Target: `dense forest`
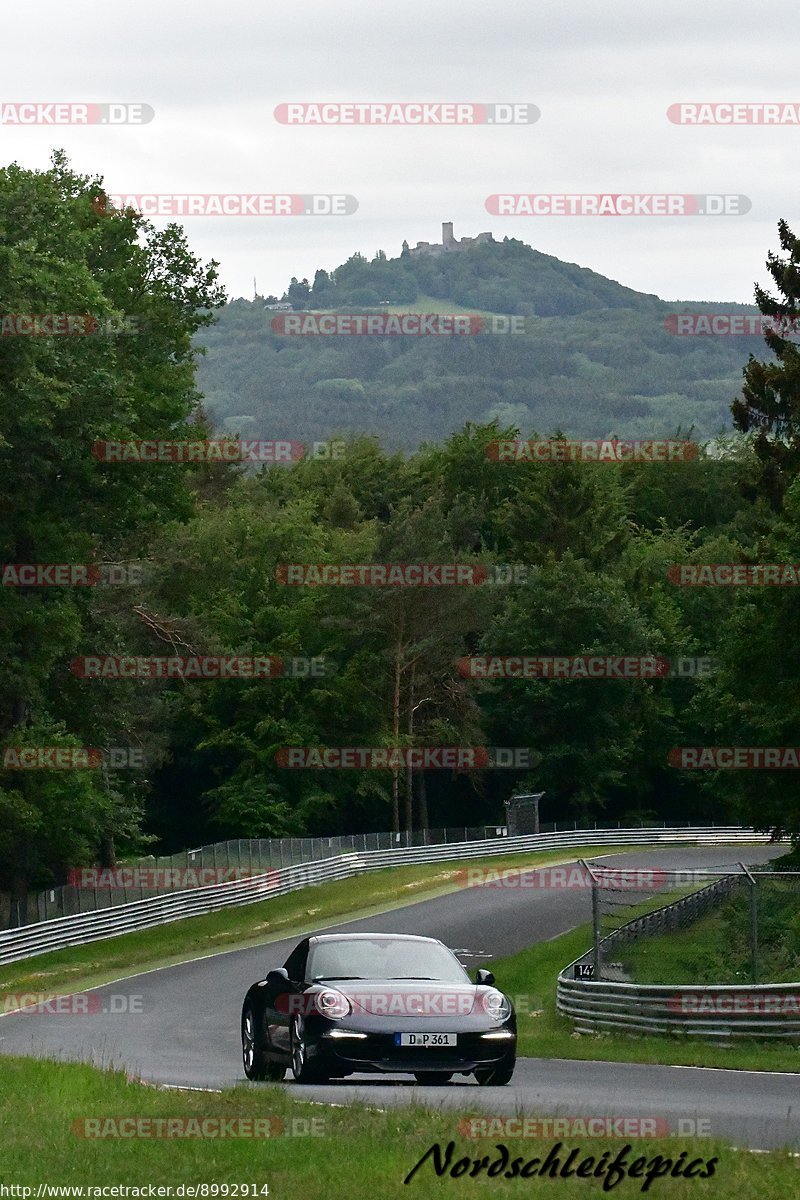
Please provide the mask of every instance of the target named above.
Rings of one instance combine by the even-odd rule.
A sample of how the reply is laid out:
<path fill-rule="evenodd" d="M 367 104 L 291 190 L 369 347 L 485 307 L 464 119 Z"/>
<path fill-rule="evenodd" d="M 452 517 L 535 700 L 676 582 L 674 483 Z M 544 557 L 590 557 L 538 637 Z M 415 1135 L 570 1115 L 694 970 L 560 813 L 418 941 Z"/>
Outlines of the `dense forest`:
<path fill-rule="evenodd" d="M 696 437 L 711 438 L 731 427 L 730 406 L 740 387 L 741 371 L 751 351 L 764 344 L 752 336 L 687 336 L 674 333 L 674 313 L 758 313 L 756 308 L 733 304 L 669 303 L 625 287 L 594 272 L 538 252 L 519 241 L 506 239 L 435 257 L 402 255 L 394 260 L 379 251 L 371 262 L 357 253 L 332 273 L 319 269 L 313 281 L 292 279 L 282 299 L 297 311 L 366 313 L 419 312 L 499 314 L 521 318 L 524 332 L 459 336 L 283 335 L 281 318 L 264 306 L 277 297 L 233 301 L 221 310 L 216 324 L 197 335 L 208 354 L 199 364 L 198 378 L 210 414 L 220 428 L 249 437 L 279 437 L 313 441 L 339 434 L 374 434 L 388 450 L 413 451 L 426 441 L 440 441 L 471 422 L 513 424 L 525 433 L 559 427 L 577 437 L 651 437 L 693 429 Z"/>
<path fill-rule="evenodd" d="M 733 386 L 735 347 L 675 338 L 666 352 L 660 303 L 550 259 L 543 288 L 540 258 L 514 242 L 476 250 L 473 269 L 487 271 L 485 290 L 469 290 L 470 261 L 363 264 L 363 272 L 391 271 L 390 299 L 402 277 L 432 296 L 448 270 L 447 297 L 506 311 L 511 303 L 541 308 L 569 286 L 577 307 L 540 316 L 549 331 L 525 351 L 510 337 L 402 349 L 399 339 L 351 339 L 347 346 L 284 346 L 254 335 L 259 312 L 250 303 L 225 304 L 215 264 L 197 261 L 177 225 L 159 233 L 132 211 L 105 216 L 95 203 L 102 181 L 77 175 L 59 154 L 49 171 L 0 170 L 0 287 L 4 311 L 91 313 L 114 322 L 135 315 L 139 336 L 8 337 L 0 355 L 0 539 L 4 564 L 144 564 L 118 586 L 0 587 L 5 650 L 0 670 L 0 720 L 5 758 L 0 776 L 0 888 L 17 892 L 63 880 L 70 867 L 155 845 L 171 849 L 215 838 L 317 834 L 502 821 L 503 800 L 520 787 L 546 791 L 545 819 L 739 820 L 800 833 L 797 776 L 788 770 L 688 770 L 672 765 L 676 746 L 791 746 L 798 727 L 797 592 L 790 586 L 681 586 L 678 565 L 800 563 L 800 355 L 794 342 L 772 331 Z M 204 439 L 213 434 L 194 375 L 198 340 L 211 347 L 202 385 L 215 418 L 221 396 L 206 381 L 229 365 L 228 396 L 270 396 L 258 413 L 260 436 L 344 434 L 342 454 L 247 470 L 239 464 L 105 461 L 91 450 L 102 439 Z M 682 394 L 692 412 L 669 408 L 683 422 L 705 405 L 721 416 L 725 390 L 734 391 L 733 432 L 677 462 L 497 461 L 496 440 L 614 430 L 609 408 L 633 376 L 652 383 L 633 425 L 648 438 L 676 431 L 663 397 Z M 535 768 L 286 770 L 284 747 L 362 747 L 525 747 Z M 712 669 L 644 678 L 469 678 L 460 659 L 490 655 L 703 657 Z M 87 656 L 310 657 L 325 665 L 320 672 L 284 670 L 273 678 L 90 678 L 75 662 Z M 508 583 L 426 587 L 289 585 L 285 564 L 473 564 L 475 580 L 492 579 L 494 564 L 523 566 Z M 134 747 L 144 750 L 144 769 L 26 770 L 13 766 L 15 747 Z M 768 257 L 776 295 L 756 294 L 759 311 L 783 319 L 800 313 L 800 243 L 781 222 L 779 254 Z M 348 428 L 370 425 L 381 405 L 396 442 L 422 432 L 428 444 L 409 453 Z M 501 406 L 513 394 L 540 425 L 488 413 L 487 376 Z M 316 388 L 341 368 L 353 395 Z M 716 373 L 714 401 L 685 386 Z M 359 373 L 370 374 L 369 400 L 354 395 Z M 462 418 L 472 396 L 483 419 Z M 533 394 L 550 397 L 542 408 L 527 408 Z M 451 355 L 449 376 L 434 355 Z"/>

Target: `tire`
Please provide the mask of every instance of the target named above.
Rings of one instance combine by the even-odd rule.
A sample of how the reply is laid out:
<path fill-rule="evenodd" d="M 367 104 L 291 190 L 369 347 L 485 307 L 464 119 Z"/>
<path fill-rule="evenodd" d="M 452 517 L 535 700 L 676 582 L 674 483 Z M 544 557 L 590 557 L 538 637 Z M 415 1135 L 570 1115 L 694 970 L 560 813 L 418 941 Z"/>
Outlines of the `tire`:
<path fill-rule="evenodd" d="M 243 1010 L 241 1028 L 243 1065 L 245 1076 L 251 1081 L 260 1081 L 279 1082 L 283 1080 L 286 1068 L 281 1064 L 268 1060 L 260 1041 L 255 1010 L 252 1004 L 248 1003 Z"/>
<path fill-rule="evenodd" d="M 326 1071 L 308 1063 L 305 1033 L 305 1019 L 300 1013 L 293 1017 L 290 1029 L 290 1043 L 292 1064 L 291 1069 L 295 1082 L 303 1084 L 328 1082 L 329 1077 Z"/>
<path fill-rule="evenodd" d="M 510 1062 L 502 1062 L 493 1067 L 477 1069 L 474 1073 L 477 1083 L 482 1086 L 503 1086 L 509 1083 L 513 1075 L 515 1067 L 515 1059 Z"/>
<path fill-rule="evenodd" d="M 428 1072 L 415 1072 L 414 1077 L 417 1083 L 424 1086 L 440 1086 L 449 1083 L 453 1077 L 453 1073 L 444 1071 L 432 1071 Z"/>

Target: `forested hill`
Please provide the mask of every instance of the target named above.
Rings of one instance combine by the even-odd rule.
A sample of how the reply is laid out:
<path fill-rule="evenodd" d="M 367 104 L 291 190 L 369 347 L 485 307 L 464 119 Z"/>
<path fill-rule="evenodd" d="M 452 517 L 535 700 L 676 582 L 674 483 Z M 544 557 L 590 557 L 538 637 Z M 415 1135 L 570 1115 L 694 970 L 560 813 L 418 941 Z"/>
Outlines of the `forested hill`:
<path fill-rule="evenodd" d="M 677 336 L 664 325 L 672 312 L 756 312 L 756 308 L 732 304 L 670 303 L 625 287 L 592 271 L 540 253 L 518 240 L 506 239 L 439 256 L 353 257 L 331 273 L 319 269 L 313 282 L 293 280 L 284 296 L 296 311 L 490 313 L 524 317 L 525 333 L 463 336 L 285 336 L 276 332 L 264 299 L 233 301 L 220 311 L 218 324 L 199 335 L 208 352 L 197 375 L 210 415 L 220 429 L 250 437 L 284 437 L 306 442 L 356 431 L 377 434 L 388 449 L 413 449 L 424 441 L 439 441 L 469 421 L 514 424 L 526 434 L 562 430 L 569 435 L 637 437 L 668 435 L 694 427 L 695 437 L 712 436 L 730 425 L 730 403 L 740 392 L 741 372 L 750 352 L 769 356 L 760 336 Z"/>

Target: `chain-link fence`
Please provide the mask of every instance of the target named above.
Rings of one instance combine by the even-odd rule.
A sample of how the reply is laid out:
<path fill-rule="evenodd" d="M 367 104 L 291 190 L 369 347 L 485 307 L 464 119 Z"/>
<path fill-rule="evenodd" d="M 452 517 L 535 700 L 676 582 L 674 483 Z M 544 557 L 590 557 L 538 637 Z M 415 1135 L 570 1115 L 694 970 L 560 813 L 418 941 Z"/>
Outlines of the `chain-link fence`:
<path fill-rule="evenodd" d="M 228 840 L 166 856 L 149 856 L 123 862 L 113 868 L 86 867 L 69 871 L 69 883 L 13 900 L 8 894 L 0 894 L 0 928 L 14 928 L 40 921 L 112 907 L 167 892 L 219 883 L 303 863 L 316 861 L 346 853 L 402 847 L 435 845 L 505 836 L 507 831 L 503 825 L 474 827 L 453 827 L 404 833 L 381 832 L 327 837 Z"/>
<path fill-rule="evenodd" d="M 576 977 L 636 984 L 760 984 L 796 981 L 800 976 L 800 872 L 729 866 L 696 870 L 632 869 L 614 870 L 586 863 L 591 880 L 593 938 L 592 951 L 575 968 Z"/>
<path fill-rule="evenodd" d="M 397 833 L 381 832 L 325 837 L 228 840 L 167 856 L 150 856 L 124 862 L 114 869 L 80 868 L 69 873 L 70 882 L 16 900 L 0 892 L 0 928 L 15 928 L 35 922 L 108 908 L 172 891 L 212 884 L 347 853 L 459 843 L 508 836 L 506 825 L 484 825 L 476 827 L 450 827 Z M 541 834 L 621 828 L 621 822 L 607 823 L 570 821 L 540 824 Z M 666 827 L 666 821 L 636 822 L 638 827 L 650 829 Z"/>

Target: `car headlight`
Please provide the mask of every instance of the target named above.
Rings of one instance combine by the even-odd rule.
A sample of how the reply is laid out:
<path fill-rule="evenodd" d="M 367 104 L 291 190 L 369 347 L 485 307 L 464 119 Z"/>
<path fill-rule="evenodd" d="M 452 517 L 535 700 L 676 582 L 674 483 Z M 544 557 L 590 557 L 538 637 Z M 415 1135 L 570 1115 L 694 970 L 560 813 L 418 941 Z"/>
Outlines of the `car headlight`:
<path fill-rule="evenodd" d="M 332 989 L 326 989 L 314 995 L 314 1006 L 317 1012 L 322 1016 L 337 1020 L 343 1019 L 351 1013 L 352 1007 L 348 998 L 339 991 Z"/>
<path fill-rule="evenodd" d="M 506 996 L 497 990 L 492 990 L 485 993 L 482 999 L 483 1006 L 488 1015 L 499 1020 L 505 1020 L 511 1015 L 511 1006 Z"/>

